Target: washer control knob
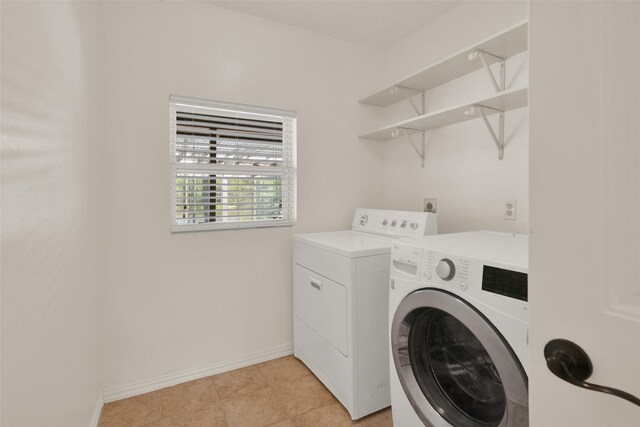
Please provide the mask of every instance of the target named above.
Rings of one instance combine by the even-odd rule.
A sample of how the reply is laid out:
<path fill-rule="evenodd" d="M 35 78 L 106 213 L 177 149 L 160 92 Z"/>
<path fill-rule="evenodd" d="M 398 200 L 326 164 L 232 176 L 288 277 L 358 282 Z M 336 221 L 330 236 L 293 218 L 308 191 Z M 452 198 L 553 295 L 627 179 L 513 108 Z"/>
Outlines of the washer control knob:
<path fill-rule="evenodd" d="M 382 225 L 384 226 L 388 225 L 389 222 L 388 219 L 384 218 L 382 221 Z"/>
<path fill-rule="evenodd" d="M 407 224 L 407 221 L 405 220 L 404 219 L 401 223 L 400 227 L 402 228 L 406 228 Z"/>
<path fill-rule="evenodd" d="M 460 288 L 461 290 L 465 290 L 465 292 L 468 288 L 468 286 L 467 282 L 462 281 L 461 283 L 460 281 Z"/>
<path fill-rule="evenodd" d="M 360 224 L 361 225 L 365 225 L 368 221 L 368 215 L 366 214 L 362 214 L 364 215 L 361 215 L 359 220 Z"/>
<path fill-rule="evenodd" d="M 412 222 L 410 223 L 410 227 L 412 230 L 416 230 L 418 226 L 417 222 Z"/>
<path fill-rule="evenodd" d="M 431 280 L 433 276 L 432 277 L 432 273 L 428 272 L 426 274 L 425 272 L 425 277 L 427 280 Z"/>
<path fill-rule="evenodd" d="M 391 222 L 391 226 L 394 227 L 396 226 L 397 222 L 395 219 Z"/>
<path fill-rule="evenodd" d="M 436 268 L 436 272 L 441 279 L 448 281 L 452 279 L 455 275 L 455 265 L 450 259 L 444 258 L 437 263 Z"/>

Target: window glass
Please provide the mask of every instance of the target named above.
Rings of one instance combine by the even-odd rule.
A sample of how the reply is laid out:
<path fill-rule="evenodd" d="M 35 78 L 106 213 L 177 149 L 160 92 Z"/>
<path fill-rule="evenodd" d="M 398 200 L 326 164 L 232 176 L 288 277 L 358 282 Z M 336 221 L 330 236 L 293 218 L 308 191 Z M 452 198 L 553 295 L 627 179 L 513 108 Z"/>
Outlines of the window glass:
<path fill-rule="evenodd" d="M 295 190 L 296 168 L 295 148 L 296 140 L 296 122 L 295 113 L 279 110 L 210 101 L 172 97 L 170 104 L 171 123 L 172 197 L 171 215 L 173 231 L 188 231 L 206 229 L 259 227 L 292 225 L 295 221 L 296 209 Z"/>

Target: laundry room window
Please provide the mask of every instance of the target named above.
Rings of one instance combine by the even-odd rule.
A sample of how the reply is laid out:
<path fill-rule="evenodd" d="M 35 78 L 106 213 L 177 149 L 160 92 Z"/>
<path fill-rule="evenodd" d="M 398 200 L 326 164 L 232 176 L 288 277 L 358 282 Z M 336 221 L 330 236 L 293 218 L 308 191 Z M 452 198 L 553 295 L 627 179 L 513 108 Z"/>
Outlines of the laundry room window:
<path fill-rule="evenodd" d="M 199 99 L 171 96 L 170 102 L 171 188 L 171 228 L 173 232 L 221 229 L 291 226 L 296 221 L 296 113 L 290 111 Z"/>

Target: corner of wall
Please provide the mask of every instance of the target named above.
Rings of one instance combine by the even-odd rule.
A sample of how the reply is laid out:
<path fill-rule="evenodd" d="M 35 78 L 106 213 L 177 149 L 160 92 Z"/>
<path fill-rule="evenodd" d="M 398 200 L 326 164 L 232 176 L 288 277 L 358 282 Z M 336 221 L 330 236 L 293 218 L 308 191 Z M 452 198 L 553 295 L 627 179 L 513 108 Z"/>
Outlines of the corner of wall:
<path fill-rule="evenodd" d="M 507 113 L 507 129 L 508 141 L 504 160 L 498 163 L 495 158 L 492 141 L 487 131 L 472 121 L 446 126 L 428 131 L 425 164 L 423 169 L 408 143 L 399 140 L 395 143 L 381 142 L 384 146 L 384 207 L 390 209 L 421 210 L 423 198 L 438 198 L 440 232 L 453 232 L 477 229 L 492 229 L 498 231 L 528 233 L 528 115 L 520 109 Z M 384 51 L 384 86 L 390 85 L 500 31 L 527 20 L 528 16 L 527 2 L 480 2 L 462 2 L 438 18 Z M 463 96 L 483 90 L 485 81 L 476 79 L 485 77 L 473 73 L 426 91 L 427 112 L 456 105 Z M 410 107 L 399 102 L 385 109 L 387 123 L 379 123 L 378 126 L 409 118 L 414 114 Z M 528 78 L 526 54 L 519 58 L 514 58 L 515 67 L 507 67 L 508 79 L 520 83 Z M 518 221 L 503 221 L 501 213 L 505 200 L 518 200 Z"/>

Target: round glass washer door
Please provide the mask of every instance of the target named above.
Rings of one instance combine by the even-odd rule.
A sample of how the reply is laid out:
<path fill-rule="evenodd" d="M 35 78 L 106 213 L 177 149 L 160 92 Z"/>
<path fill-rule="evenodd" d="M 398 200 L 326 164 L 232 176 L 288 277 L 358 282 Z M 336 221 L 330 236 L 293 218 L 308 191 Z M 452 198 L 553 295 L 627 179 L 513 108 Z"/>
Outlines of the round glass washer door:
<path fill-rule="evenodd" d="M 414 409 L 425 425 L 435 427 L 447 426 L 464 427 L 519 427 L 528 426 L 528 400 L 527 377 L 520 363 L 508 344 L 486 317 L 465 301 L 451 293 L 437 289 L 426 288 L 410 293 L 401 303 L 394 314 L 391 333 L 393 359 L 397 373 L 405 393 Z"/>

